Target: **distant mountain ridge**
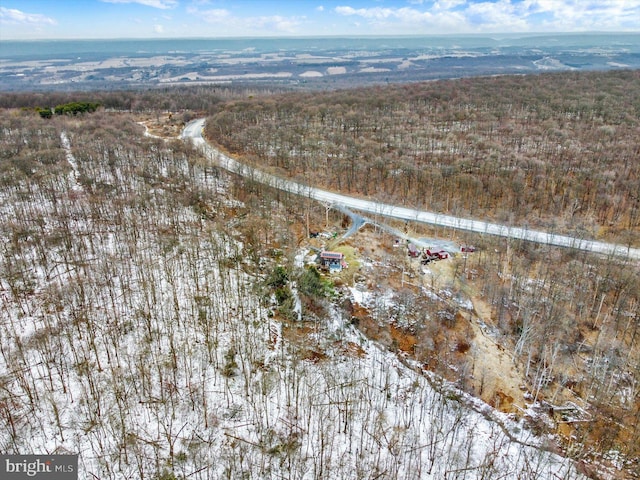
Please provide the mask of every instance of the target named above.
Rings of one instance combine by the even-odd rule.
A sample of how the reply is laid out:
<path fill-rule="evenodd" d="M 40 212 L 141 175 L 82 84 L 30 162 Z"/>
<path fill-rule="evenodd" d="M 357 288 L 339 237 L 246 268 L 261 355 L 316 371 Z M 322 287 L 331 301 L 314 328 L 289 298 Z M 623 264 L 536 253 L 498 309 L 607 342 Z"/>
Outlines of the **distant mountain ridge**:
<path fill-rule="evenodd" d="M 89 90 L 120 88 L 146 88 L 153 86 L 252 83 L 311 88 L 342 88 L 350 86 L 394 82 L 411 82 L 444 78 L 486 75 L 539 73 L 545 71 L 631 69 L 640 69 L 640 34 L 628 33 L 612 34 L 595 33 L 591 34 L 490 35 L 376 37 L 340 37 L 193 39 L 0 41 L 0 91 Z"/>

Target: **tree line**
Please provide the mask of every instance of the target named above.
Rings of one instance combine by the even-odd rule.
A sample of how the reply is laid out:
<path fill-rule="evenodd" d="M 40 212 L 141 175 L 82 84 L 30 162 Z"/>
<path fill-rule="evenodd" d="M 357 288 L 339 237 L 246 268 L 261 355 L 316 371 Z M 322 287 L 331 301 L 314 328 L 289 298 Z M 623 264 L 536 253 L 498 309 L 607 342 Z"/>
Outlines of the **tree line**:
<path fill-rule="evenodd" d="M 482 217 L 592 237 L 606 238 L 625 243 L 640 244 L 640 180 L 638 122 L 640 111 L 640 73 L 633 71 L 553 74 L 464 79 L 318 93 L 293 93 L 220 102 L 207 124 L 207 136 L 222 147 L 252 163 L 279 170 L 280 173 L 329 188 L 429 210 L 474 217 Z"/>
<path fill-rule="evenodd" d="M 54 115 L 75 115 L 83 113 L 91 113 L 96 111 L 101 105 L 99 102 L 79 102 L 73 102 L 57 105 L 54 108 L 36 107 L 36 110 L 41 118 L 50 118 Z"/>
<path fill-rule="evenodd" d="M 92 101 L 100 104 L 107 110 L 138 112 L 162 111 L 181 112 L 186 111 L 208 113 L 214 111 L 215 105 L 222 101 L 234 98 L 247 98 L 273 94 L 282 92 L 284 88 L 278 87 L 240 85 L 225 86 L 216 85 L 191 87 L 169 87 L 149 89 L 125 90 L 101 90 L 93 91 L 89 94 L 72 91 L 68 92 L 11 92 L 0 94 L 0 108 L 41 108 L 45 105 L 62 105 L 78 102 L 78 97 L 90 97 Z"/>

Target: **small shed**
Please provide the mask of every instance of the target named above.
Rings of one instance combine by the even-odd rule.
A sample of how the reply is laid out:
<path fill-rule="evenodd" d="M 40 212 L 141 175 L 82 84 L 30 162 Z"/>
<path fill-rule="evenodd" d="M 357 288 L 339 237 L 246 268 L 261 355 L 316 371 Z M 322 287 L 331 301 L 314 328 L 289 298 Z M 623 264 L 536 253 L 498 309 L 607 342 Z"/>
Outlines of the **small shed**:
<path fill-rule="evenodd" d="M 338 272 L 347 267 L 346 261 L 343 253 L 332 251 L 322 251 L 320 254 L 320 264 L 331 272 Z"/>

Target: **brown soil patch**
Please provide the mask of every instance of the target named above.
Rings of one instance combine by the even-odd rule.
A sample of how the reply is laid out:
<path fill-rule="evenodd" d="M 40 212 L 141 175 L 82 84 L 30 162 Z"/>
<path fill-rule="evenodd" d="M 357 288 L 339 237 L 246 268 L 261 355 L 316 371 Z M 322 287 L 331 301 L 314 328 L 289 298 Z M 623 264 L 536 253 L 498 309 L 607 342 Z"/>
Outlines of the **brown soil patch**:
<path fill-rule="evenodd" d="M 418 342 L 415 336 L 407 333 L 393 324 L 390 324 L 389 328 L 392 340 L 395 346 L 401 351 L 412 354 L 414 353 L 414 349 Z"/>
<path fill-rule="evenodd" d="M 358 358 L 363 358 L 366 354 L 365 350 L 354 342 L 346 342 L 340 344 L 341 349 L 342 353 L 349 357 Z"/>
<path fill-rule="evenodd" d="M 284 323 L 282 329 L 282 334 L 284 339 L 293 344 L 303 344 L 308 341 L 308 338 L 311 334 L 316 333 L 316 327 L 314 323 L 300 322 L 295 322 L 290 324 Z"/>
<path fill-rule="evenodd" d="M 509 413 L 520 413 L 526 406 L 522 386 L 525 382 L 522 373 L 513 362 L 511 356 L 481 328 L 481 324 L 492 325 L 491 307 L 474 294 L 472 285 L 469 289 L 475 312 L 464 311 L 449 301 L 442 306 L 454 311 L 456 317 L 447 325 L 440 325 L 435 333 L 431 332 L 431 340 L 434 344 L 434 350 L 430 352 L 422 350 L 422 338 L 395 325 L 380 325 L 373 320 L 366 309 L 356 303 L 353 314 L 358 328 L 367 336 L 394 350 L 398 350 L 411 355 L 419 351 L 423 352 L 422 358 L 415 358 L 427 364 L 429 369 L 445 376 L 448 380 L 462 383 L 470 392 L 501 411 Z M 373 261 L 388 264 L 384 269 L 384 282 L 394 289 L 407 288 L 425 288 L 436 292 L 449 284 L 454 275 L 454 261 L 449 259 L 422 266 L 418 259 L 406 259 L 406 250 L 403 246 L 395 247 L 393 237 L 370 228 L 363 228 L 349 241 L 354 244 L 362 245 L 361 252 Z M 466 364 L 466 368 L 455 368 Z"/>
<path fill-rule="evenodd" d="M 145 126 L 149 135 L 155 136 L 166 139 L 171 138 L 176 138 L 180 135 L 185 124 L 175 115 L 171 113 L 164 113 L 150 116 L 148 115 L 140 115 L 137 119 L 138 122 Z"/>
<path fill-rule="evenodd" d="M 301 359 L 309 361 L 313 363 L 318 363 L 323 360 L 324 360 L 328 357 L 325 353 L 318 350 L 304 349 L 301 353 Z"/>
<path fill-rule="evenodd" d="M 473 387 L 474 393 L 486 402 L 503 412 L 518 413 L 518 408 L 525 408 L 524 392 L 519 387 L 524 384 L 524 379 L 522 374 L 502 347 L 485 334 L 483 330 L 477 322 L 477 319 L 470 315 L 469 323 L 475 335 L 470 353 L 473 359 L 472 379 L 470 383 Z"/>

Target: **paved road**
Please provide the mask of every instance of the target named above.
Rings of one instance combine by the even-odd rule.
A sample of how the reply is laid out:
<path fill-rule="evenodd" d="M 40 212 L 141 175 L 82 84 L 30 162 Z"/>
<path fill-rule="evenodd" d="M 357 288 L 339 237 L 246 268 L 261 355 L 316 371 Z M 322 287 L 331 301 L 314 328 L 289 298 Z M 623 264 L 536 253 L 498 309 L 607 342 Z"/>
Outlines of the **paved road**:
<path fill-rule="evenodd" d="M 640 249 L 618 244 L 613 244 L 524 228 L 507 226 L 478 220 L 467 219 L 433 212 L 416 210 L 348 196 L 312 187 L 285 179 L 254 169 L 235 160 L 209 145 L 201 135 L 206 119 L 197 119 L 186 125 L 181 135 L 182 140 L 189 139 L 208 156 L 223 168 L 276 188 L 330 204 L 339 205 L 377 216 L 381 216 L 475 232 L 528 241 L 543 244 L 563 247 L 632 259 L 640 260 Z"/>

